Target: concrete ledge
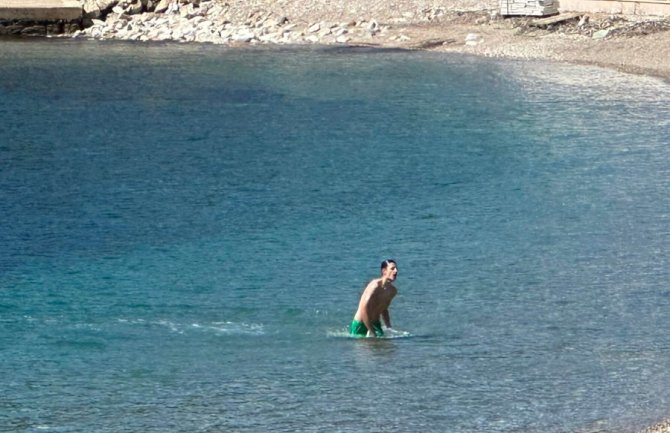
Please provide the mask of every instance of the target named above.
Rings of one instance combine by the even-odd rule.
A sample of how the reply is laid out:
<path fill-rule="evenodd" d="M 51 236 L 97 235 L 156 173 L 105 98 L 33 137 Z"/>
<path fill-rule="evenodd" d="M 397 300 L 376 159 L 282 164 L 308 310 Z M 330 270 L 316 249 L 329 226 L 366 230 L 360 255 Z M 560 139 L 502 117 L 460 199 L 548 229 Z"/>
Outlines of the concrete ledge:
<path fill-rule="evenodd" d="M 616 14 L 635 15 L 645 15 L 670 16 L 670 0 L 644 0 L 640 1 L 630 0 L 559 0 L 559 11 L 568 11 Z"/>
<path fill-rule="evenodd" d="M 0 0 L 0 19 L 9 20 L 55 21 L 62 20 L 70 21 L 77 20 L 82 18 L 82 4 L 77 0 Z"/>

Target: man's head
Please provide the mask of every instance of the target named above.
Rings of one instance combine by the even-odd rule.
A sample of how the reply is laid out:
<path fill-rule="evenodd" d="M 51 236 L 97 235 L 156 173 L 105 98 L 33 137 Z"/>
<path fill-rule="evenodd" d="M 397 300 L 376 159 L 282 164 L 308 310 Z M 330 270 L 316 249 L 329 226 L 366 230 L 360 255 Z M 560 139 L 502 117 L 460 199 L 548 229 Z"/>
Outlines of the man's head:
<path fill-rule="evenodd" d="M 396 279 L 398 271 L 397 265 L 394 259 L 386 259 L 381 264 L 381 271 L 382 277 L 392 281 Z"/>

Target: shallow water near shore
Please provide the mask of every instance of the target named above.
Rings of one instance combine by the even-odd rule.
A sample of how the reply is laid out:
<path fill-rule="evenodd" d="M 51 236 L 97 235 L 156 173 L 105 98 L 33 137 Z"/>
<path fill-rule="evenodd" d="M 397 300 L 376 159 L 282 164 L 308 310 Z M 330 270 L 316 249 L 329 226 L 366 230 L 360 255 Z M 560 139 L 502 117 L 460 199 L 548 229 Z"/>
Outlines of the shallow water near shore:
<path fill-rule="evenodd" d="M 325 48 L 235 50 L 216 46 L 11 40 L 0 42 L 0 359 L 2 431 L 25 432 L 253 432 L 264 431 L 337 432 L 629 432 L 666 416 L 670 392 L 670 167 L 670 85 L 659 80 L 586 67 L 385 50 Z M 393 338 L 375 341 L 344 338 L 361 290 L 387 256 L 398 260 L 400 293 L 392 306 Z"/>

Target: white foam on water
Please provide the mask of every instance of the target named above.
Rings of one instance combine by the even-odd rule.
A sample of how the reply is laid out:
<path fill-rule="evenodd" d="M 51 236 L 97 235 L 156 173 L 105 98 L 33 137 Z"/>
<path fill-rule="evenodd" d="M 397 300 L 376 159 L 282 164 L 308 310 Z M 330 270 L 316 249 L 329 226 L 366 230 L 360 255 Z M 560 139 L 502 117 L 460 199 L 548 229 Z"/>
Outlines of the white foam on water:
<path fill-rule="evenodd" d="M 214 322 L 208 326 L 202 327 L 207 330 L 211 330 L 221 334 L 236 335 L 264 335 L 264 329 L 263 325 L 259 324 L 235 323 L 237 322 L 224 321 L 226 322 Z"/>
<path fill-rule="evenodd" d="M 182 334 L 193 331 L 198 332 L 212 332 L 221 335 L 264 335 L 264 326 L 260 324 L 239 323 L 230 321 L 214 322 L 205 324 L 194 322 L 188 324 L 175 322 L 165 319 L 150 321 L 142 319 L 132 319 L 118 318 L 117 322 L 130 325 L 157 326 L 166 328 L 175 333 Z"/>
<path fill-rule="evenodd" d="M 413 337 L 413 336 L 410 332 L 399 330 L 397 330 L 393 328 L 388 328 L 384 330 L 385 335 L 383 337 L 391 339 L 396 338 L 406 338 Z"/>
<path fill-rule="evenodd" d="M 393 328 L 384 328 L 384 336 L 378 338 L 384 339 L 388 339 L 409 338 L 415 336 L 409 332 L 405 331 L 397 330 Z M 342 338 L 361 339 L 366 337 L 356 337 L 351 335 L 348 330 L 344 329 L 335 330 L 327 331 L 326 335 L 330 338 Z"/>

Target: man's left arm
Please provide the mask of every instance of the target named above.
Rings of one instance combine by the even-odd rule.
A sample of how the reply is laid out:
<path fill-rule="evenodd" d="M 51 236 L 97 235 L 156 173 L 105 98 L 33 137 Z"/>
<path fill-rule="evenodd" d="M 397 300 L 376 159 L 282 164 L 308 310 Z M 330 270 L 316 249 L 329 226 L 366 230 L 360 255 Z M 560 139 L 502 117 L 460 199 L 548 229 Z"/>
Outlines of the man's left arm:
<path fill-rule="evenodd" d="M 391 328 L 392 327 L 391 324 L 389 311 L 388 309 L 384 309 L 381 314 L 384 322 L 387 328 Z"/>
<path fill-rule="evenodd" d="M 388 305 L 390 305 L 390 304 L 395 297 L 397 293 L 397 289 L 393 286 L 391 286 L 392 290 L 390 299 L 386 309 L 384 309 L 381 314 L 384 322 L 388 328 L 392 328 L 390 317 Z"/>

